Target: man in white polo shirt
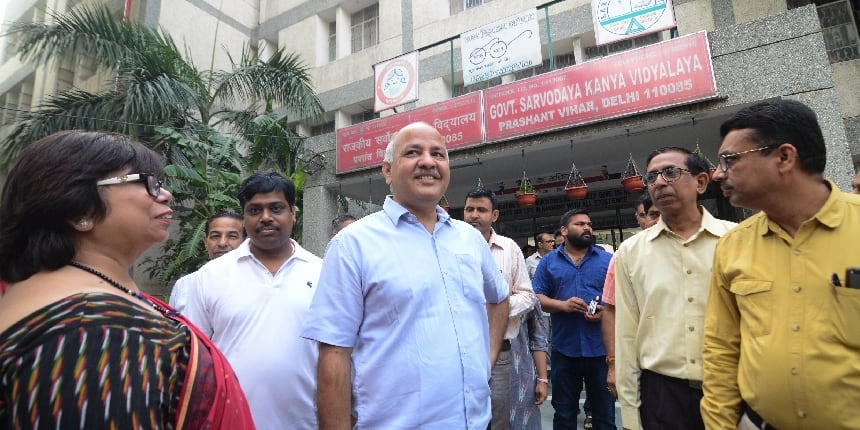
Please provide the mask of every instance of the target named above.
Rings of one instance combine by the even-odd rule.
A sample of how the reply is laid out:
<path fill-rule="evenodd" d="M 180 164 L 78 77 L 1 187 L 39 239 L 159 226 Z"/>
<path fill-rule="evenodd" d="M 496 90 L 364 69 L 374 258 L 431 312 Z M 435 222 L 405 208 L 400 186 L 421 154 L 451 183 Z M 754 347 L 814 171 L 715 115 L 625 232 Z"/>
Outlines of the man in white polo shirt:
<path fill-rule="evenodd" d="M 186 316 L 210 337 L 225 355 L 234 369 L 247 398 L 257 429 L 317 429 L 315 401 L 317 348 L 315 343 L 298 336 L 316 289 L 322 261 L 290 238 L 296 218 L 295 189 L 290 180 L 275 172 L 260 172 L 252 175 L 242 183 L 239 192 L 248 239 L 233 251 L 204 265 L 193 277 L 185 310 Z"/>

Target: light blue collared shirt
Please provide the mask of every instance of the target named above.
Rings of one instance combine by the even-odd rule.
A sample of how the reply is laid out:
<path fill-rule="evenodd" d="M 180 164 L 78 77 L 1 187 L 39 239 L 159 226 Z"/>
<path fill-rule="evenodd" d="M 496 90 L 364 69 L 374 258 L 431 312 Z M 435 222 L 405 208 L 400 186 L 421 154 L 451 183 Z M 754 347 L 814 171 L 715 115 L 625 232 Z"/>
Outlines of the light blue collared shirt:
<path fill-rule="evenodd" d="M 463 222 L 451 219 L 445 211 L 437 207 L 438 218 L 432 234 L 407 210 L 388 196 L 381 211 L 363 218 L 338 234 L 327 246 L 318 287 L 301 336 L 327 344 L 352 348 L 354 414 L 358 417 L 356 428 L 427 429 L 486 429 L 491 415 L 489 392 L 489 329 L 485 304 L 502 302 L 508 295 L 509 287 L 501 276 L 485 240 L 475 228 Z"/>

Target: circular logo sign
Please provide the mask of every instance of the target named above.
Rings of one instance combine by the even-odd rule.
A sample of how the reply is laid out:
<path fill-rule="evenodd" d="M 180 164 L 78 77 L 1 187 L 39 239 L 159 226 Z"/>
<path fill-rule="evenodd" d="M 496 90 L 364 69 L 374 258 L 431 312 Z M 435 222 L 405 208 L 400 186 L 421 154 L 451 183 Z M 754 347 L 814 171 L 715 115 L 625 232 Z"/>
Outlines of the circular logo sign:
<path fill-rule="evenodd" d="M 667 0 L 599 0 L 595 7 L 596 21 L 604 30 L 616 35 L 627 36 L 642 33 L 660 23 L 667 12 Z"/>
<path fill-rule="evenodd" d="M 402 59 L 395 59 L 388 63 L 383 69 L 379 76 L 376 86 L 376 96 L 384 105 L 395 106 L 411 95 L 416 79 L 416 73 L 411 63 Z"/>

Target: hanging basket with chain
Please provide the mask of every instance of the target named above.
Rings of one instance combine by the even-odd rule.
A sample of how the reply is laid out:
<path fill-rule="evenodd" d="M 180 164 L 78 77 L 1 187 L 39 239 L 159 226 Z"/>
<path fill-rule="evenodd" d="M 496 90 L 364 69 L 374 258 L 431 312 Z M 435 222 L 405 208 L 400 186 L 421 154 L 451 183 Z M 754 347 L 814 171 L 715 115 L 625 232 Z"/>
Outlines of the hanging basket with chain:
<path fill-rule="evenodd" d="M 638 169 L 631 152 L 628 161 L 627 166 L 622 176 L 622 184 L 625 190 L 630 193 L 637 193 L 642 192 L 645 188 L 644 183 L 642 180 L 642 175 Z"/>
<path fill-rule="evenodd" d="M 523 176 L 520 182 L 519 188 L 516 193 L 516 198 L 519 205 L 523 207 L 528 207 L 536 205 L 536 195 L 534 187 L 531 184 L 529 179 L 526 175 L 526 171 L 523 171 Z"/>
<path fill-rule="evenodd" d="M 577 200 L 584 199 L 587 194 L 588 186 L 585 182 L 581 174 L 572 161 L 572 165 L 567 182 L 564 189 L 567 197 L 572 200 Z"/>

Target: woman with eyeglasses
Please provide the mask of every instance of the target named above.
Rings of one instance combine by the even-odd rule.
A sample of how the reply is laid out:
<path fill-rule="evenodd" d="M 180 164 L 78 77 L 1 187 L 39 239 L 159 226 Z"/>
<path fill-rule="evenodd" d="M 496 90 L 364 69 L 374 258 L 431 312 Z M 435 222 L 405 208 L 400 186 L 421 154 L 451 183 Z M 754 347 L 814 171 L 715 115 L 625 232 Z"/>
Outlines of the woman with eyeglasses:
<path fill-rule="evenodd" d="M 125 429 L 249 429 L 254 427 L 245 398 L 227 361 L 209 340 L 166 304 L 140 291 L 128 271 L 145 250 L 167 239 L 172 220 L 171 193 L 162 187 L 163 163 L 157 154 L 126 136 L 101 132 L 70 131 L 53 134 L 30 145 L 10 172 L 0 200 L 0 278 L 10 283 L 0 305 L 0 428 Z"/>

